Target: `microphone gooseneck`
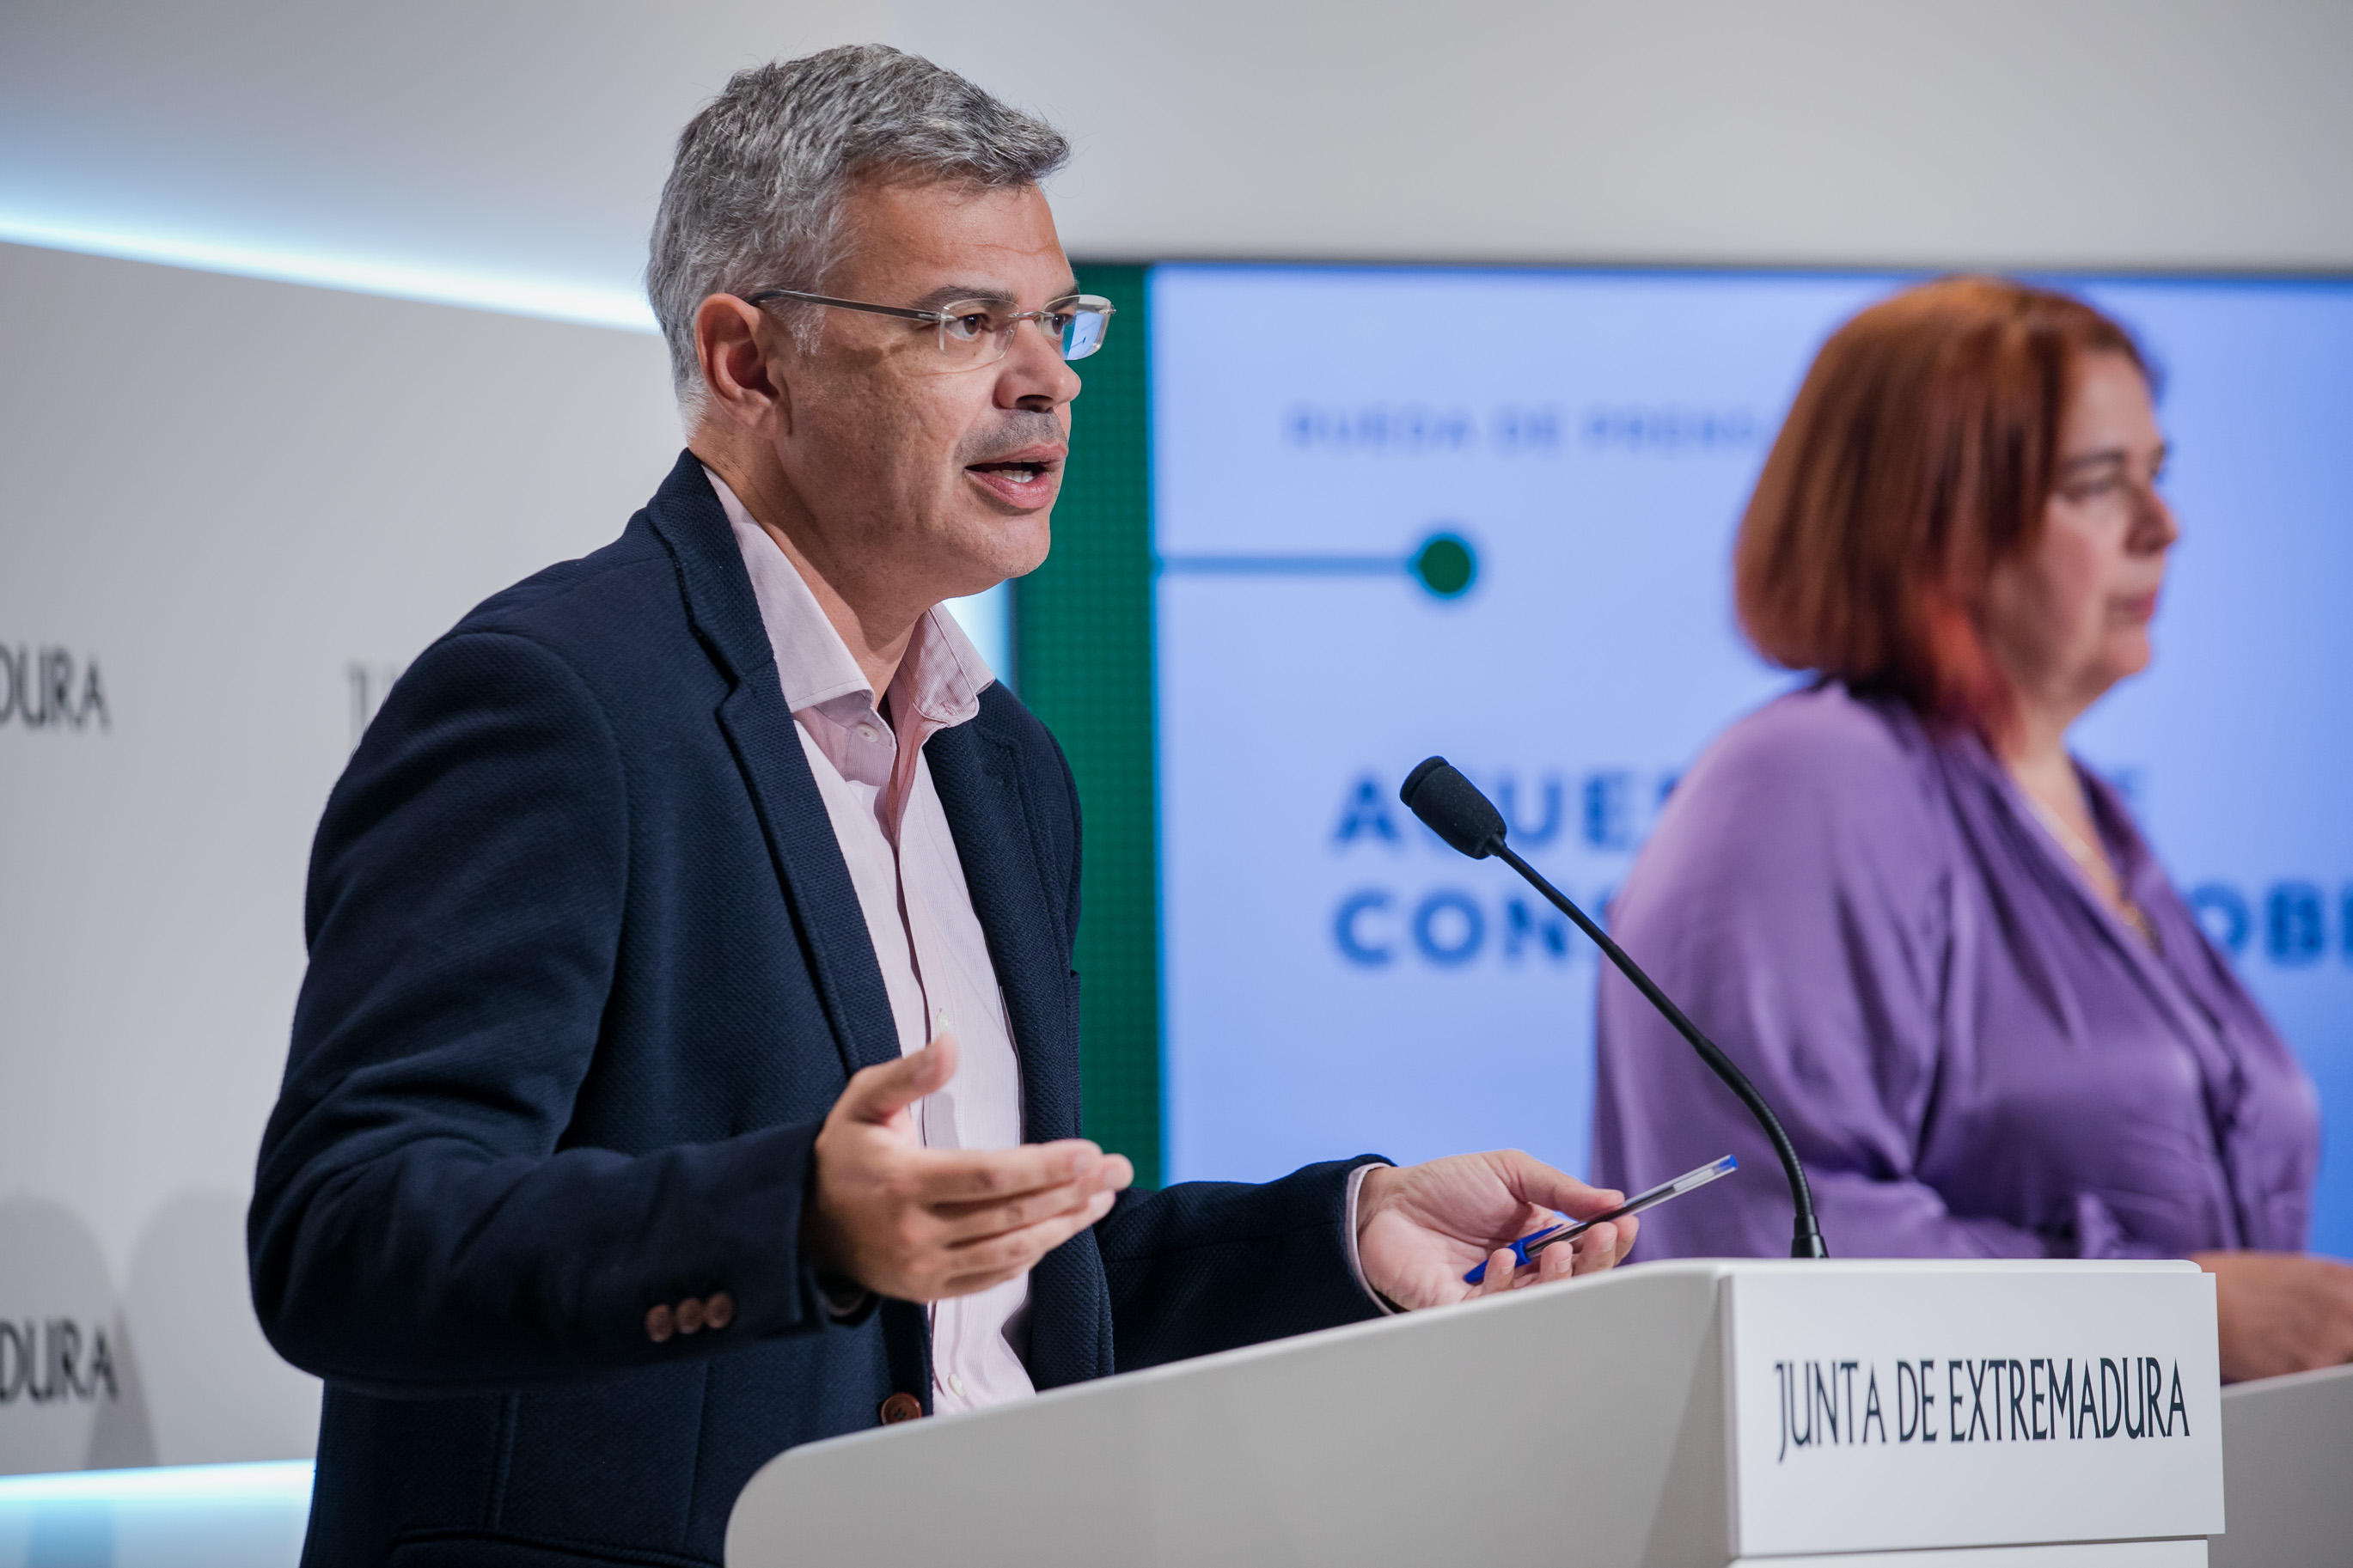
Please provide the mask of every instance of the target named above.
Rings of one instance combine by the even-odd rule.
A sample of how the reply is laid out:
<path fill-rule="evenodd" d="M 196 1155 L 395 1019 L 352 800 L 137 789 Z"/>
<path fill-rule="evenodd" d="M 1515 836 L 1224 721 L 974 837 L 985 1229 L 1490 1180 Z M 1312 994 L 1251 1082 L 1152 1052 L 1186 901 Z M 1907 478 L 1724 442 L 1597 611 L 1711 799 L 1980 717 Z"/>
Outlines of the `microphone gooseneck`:
<path fill-rule="evenodd" d="M 1471 858 L 1500 858 L 1587 934 L 1745 1105 L 1768 1138 L 1785 1172 L 1794 1205 L 1792 1258 L 1827 1258 L 1828 1252 L 1817 1221 L 1810 1186 L 1793 1144 L 1771 1108 L 1736 1064 L 1702 1033 L 1605 931 L 1507 846 L 1505 819 L 1490 800 L 1443 757 L 1432 756 L 1416 766 L 1402 784 L 1398 796 L 1413 814 L 1452 847 Z"/>

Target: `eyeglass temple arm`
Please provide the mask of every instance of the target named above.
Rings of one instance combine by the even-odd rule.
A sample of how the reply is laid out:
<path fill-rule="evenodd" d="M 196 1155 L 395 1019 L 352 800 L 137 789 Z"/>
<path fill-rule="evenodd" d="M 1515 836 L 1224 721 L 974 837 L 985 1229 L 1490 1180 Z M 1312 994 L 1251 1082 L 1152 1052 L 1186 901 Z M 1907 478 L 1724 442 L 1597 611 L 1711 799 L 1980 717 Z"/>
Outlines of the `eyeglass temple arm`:
<path fill-rule="evenodd" d="M 819 306 L 846 309 L 897 318 L 936 324 L 944 317 L 944 312 L 854 301 L 789 289 L 767 289 L 747 297 L 744 302 L 756 306 L 778 299 Z"/>

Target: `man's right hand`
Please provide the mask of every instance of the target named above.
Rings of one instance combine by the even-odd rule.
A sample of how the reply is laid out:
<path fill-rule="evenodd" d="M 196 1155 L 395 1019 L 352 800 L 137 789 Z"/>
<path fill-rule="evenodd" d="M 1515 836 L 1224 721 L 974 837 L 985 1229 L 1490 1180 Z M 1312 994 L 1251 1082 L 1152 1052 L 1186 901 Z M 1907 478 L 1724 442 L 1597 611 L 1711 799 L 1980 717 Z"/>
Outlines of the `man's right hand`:
<path fill-rule="evenodd" d="M 922 1303 L 975 1292 L 1023 1274 L 1049 1251 L 1102 1218 L 1134 1176 L 1130 1161 L 1082 1139 L 993 1150 L 935 1150 L 922 1146 L 911 1107 L 954 1079 L 958 1053 L 953 1035 L 942 1034 L 922 1050 L 854 1074 L 823 1125 L 815 1144 L 816 1178 L 805 1211 L 802 1243 L 810 1264 L 883 1296 Z"/>

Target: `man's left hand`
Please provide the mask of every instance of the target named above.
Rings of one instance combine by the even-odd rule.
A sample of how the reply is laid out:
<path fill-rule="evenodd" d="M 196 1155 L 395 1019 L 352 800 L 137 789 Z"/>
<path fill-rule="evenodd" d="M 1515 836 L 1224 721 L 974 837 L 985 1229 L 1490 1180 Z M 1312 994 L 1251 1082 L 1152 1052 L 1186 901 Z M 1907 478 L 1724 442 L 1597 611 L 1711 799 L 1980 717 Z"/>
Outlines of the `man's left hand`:
<path fill-rule="evenodd" d="M 1358 1192 L 1356 1222 L 1359 1258 L 1367 1283 L 1398 1308 L 1422 1309 L 1608 1268 L 1624 1257 L 1633 1244 L 1639 1222 L 1631 1217 L 1598 1225 L 1573 1240 L 1544 1248 L 1534 1264 L 1515 1269 L 1511 1240 L 1561 1223 L 1558 1213 L 1583 1219 L 1622 1203 L 1624 1194 L 1587 1185 L 1515 1150 L 1449 1157 L 1409 1167 L 1376 1167 L 1366 1173 Z M 1489 1268 L 1482 1284 L 1472 1287 L 1461 1278 L 1485 1258 Z"/>

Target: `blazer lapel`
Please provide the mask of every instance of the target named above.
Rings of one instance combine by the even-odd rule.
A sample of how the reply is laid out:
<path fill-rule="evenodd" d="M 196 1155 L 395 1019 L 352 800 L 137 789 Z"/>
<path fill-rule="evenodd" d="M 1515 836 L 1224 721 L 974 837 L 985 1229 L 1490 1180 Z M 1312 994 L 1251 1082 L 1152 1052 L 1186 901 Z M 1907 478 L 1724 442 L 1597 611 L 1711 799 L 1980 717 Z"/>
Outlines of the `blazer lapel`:
<path fill-rule="evenodd" d="M 986 708 L 981 717 L 933 736 L 924 751 L 1008 1009 L 1024 1090 L 1024 1140 L 1039 1142 L 1079 1135 L 1079 1063 L 1075 987 L 1050 876 L 1039 852 L 1050 839 L 1030 816 L 1039 805 L 1027 797 L 1012 746 L 988 731 Z"/>
<path fill-rule="evenodd" d="M 1013 700 L 1000 690 L 984 694 L 981 716 L 934 736 L 924 751 L 1008 1007 L 1024 1093 L 1024 1139 L 1038 1142 L 1081 1135 L 1078 984 L 1069 966 L 1071 921 L 1066 877 L 1071 866 L 1051 863 L 1051 847 L 1060 842 L 1045 784 L 1023 767 L 1019 749 L 991 725 L 990 706 Z M 1107 1283 L 1095 1235 L 1089 1229 L 1039 1258 L 1031 1274 L 1032 1328 L 1029 1371 L 1040 1390 L 1108 1374 L 1116 1367 Z"/>
<path fill-rule="evenodd" d="M 783 695 L 772 649 L 731 526 L 695 456 L 683 454 L 647 510 L 649 520 L 676 560 L 688 615 L 705 647 L 733 685 L 715 715 L 742 772 L 848 1073 L 897 1058 L 901 1052 L 889 999 L 853 884 Z"/>

